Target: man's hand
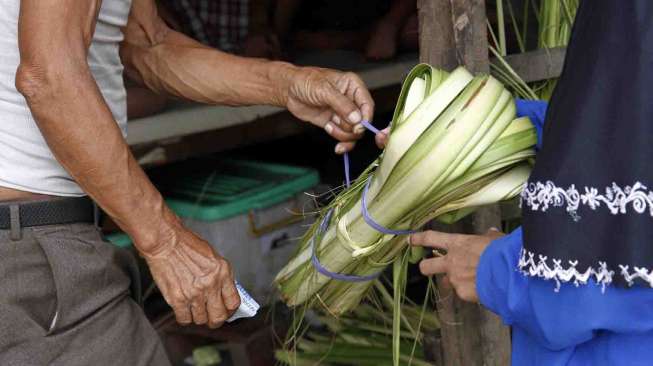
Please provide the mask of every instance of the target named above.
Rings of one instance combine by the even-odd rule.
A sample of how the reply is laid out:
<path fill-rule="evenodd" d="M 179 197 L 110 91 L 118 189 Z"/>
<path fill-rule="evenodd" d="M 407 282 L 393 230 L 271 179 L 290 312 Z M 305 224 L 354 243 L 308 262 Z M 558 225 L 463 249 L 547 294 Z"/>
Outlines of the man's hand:
<path fill-rule="evenodd" d="M 354 146 L 356 141 L 361 138 L 365 130 L 359 123 L 363 120 L 371 121 L 374 113 L 374 103 L 370 94 L 364 83 L 356 74 L 318 68 L 299 68 L 291 75 L 287 97 L 287 109 L 298 118 L 312 123 L 326 130 L 331 136 L 340 141 L 336 148 L 336 153 L 341 154 L 351 150 Z"/>
<path fill-rule="evenodd" d="M 427 276 L 438 274 L 445 274 L 444 280 L 450 284 L 462 300 L 473 302 L 478 302 L 478 296 L 476 290 L 476 278 L 477 268 L 481 255 L 487 246 L 494 240 L 502 236 L 501 232 L 492 229 L 483 235 L 468 235 L 444 233 L 432 231 L 428 231 L 412 235 L 409 240 L 410 244 L 442 250 L 446 252 L 444 255 L 422 260 L 419 265 L 421 273 Z"/>
<path fill-rule="evenodd" d="M 200 325 L 207 324 L 212 328 L 220 327 L 238 308 L 240 304 L 240 298 L 235 286 L 233 273 L 230 264 L 223 258 L 218 255 L 208 243 L 184 228 L 179 224 L 175 230 L 164 233 L 162 239 L 167 242 L 151 253 L 142 253 L 148 264 L 154 279 L 168 304 L 173 308 L 178 322 L 184 325 L 194 323 Z"/>
<path fill-rule="evenodd" d="M 378 133 L 375 137 L 375 141 L 377 145 L 380 149 L 384 149 L 386 147 L 387 141 L 390 133 L 390 129 L 389 126 Z"/>

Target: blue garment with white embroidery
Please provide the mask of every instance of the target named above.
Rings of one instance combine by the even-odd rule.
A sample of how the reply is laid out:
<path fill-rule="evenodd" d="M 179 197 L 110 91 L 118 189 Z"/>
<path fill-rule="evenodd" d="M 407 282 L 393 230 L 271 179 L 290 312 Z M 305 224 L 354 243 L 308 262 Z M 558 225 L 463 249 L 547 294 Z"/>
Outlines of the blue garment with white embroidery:
<path fill-rule="evenodd" d="M 635 287 L 628 289 L 611 286 L 604 287 L 593 282 L 576 287 L 573 283 L 558 284 L 554 281 L 523 275 L 518 269 L 523 248 L 522 229 L 520 228 L 512 233 L 491 243 L 482 255 L 477 272 L 477 290 L 480 301 L 486 307 L 500 316 L 504 322 L 512 327 L 512 365 L 525 366 L 649 365 L 653 364 L 653 290 L 647 287 Z M 516 102 L 518 116 L 529 116 L 538 131 L 538 142 L 541 138 L 547 105 L 543 102 L 518 100 Z"/>
<path fill-rule="evenodd" d="M 615 286 L 608 286 L 603 294 L 601 286 L 594 283 L 577 287 L 570 283 L 563 284 L 557 293 L 555 281 L 525 276 L 517 270 L 522 244 L 522 230 L 520 228 L 511 234 L 494 241 L 482 254 L 477 273 L 477 291 L 482 304 L 500 316 L 506 324 L 512 326 L 512 364 L 520 366 L 574 366 L 653 365 L 653 290 L 647 287 L 620 288 Z"/>
<path fill-rule="evenodd" d="M 581 0 L 567 50 L 563 69 L 546 114 L 541 147 L 527 185 L 522 194 L 522 213 L 524 260 L 519 265 L 528 275 L 578 284 L 594 281 L 602 285 L 628 288 L 634 285 L 653 287 L 653 159 L 653 122 L 653 103 L 650 96 L 650 85 L 653 79 L 653 0 Z M 632 77 L 624 78 L 624 69 Z"/>

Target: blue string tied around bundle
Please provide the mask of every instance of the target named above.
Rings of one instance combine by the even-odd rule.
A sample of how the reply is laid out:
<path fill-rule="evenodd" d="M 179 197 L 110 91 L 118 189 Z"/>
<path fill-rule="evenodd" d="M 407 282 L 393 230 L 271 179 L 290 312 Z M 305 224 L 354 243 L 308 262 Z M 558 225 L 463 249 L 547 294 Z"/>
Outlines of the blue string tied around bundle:
<path fill-rule="evenodd" d="M 379 272 L 369 275 L 363 276 L 333 272 L 322 265 L 319 260 L 317 254 L 317 249 L 316 238 L 321 236 L 327 232 L 334 211 L 331 209 L 323 217 L 317 230 L 311 239 L 309 244 L 312 248 L 312 264 L 319 273 L 325 276 L 335 280 L 354 283 L 372 281 L 380 276 L 383 272 Z M 383 234 L 397 236 L 414 234 L 415 230 L 398 230 L 387 228 L 375 221 L 372 217 L 368 209 L 367 197 L 373 176 L 370 176 L 366 182 L 361 197 L 361 214 L 366 223 L 375 230 Z M 350 160 L 347 152 L 343 156 L 346 188 L 351 188 L 350 171 Z M 363 120 L 361 123 L 366 129 L 376 134 L 382 132 L 374 126 L 368 121 Z"/>

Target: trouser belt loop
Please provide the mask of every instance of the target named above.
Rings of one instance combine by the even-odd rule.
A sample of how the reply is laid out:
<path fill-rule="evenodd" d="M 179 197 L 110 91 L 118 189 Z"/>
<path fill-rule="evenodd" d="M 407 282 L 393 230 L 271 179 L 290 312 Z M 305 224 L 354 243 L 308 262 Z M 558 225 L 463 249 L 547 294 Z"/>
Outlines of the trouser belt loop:
<path fill-rule="evenodd" d="M 21 234 L 20 211 L 20 205 L 10 205 L 9 210 L 10 208 L 10 239 L 14 241 L 21 240 L 22 236 Z"/>

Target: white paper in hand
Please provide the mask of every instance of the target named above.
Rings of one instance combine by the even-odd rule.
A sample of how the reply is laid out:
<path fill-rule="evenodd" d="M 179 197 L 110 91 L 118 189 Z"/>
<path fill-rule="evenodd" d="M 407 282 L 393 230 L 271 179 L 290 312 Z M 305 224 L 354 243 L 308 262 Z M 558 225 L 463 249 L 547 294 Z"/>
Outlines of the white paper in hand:
<path fill-rule="evenodd" d="M 227 320 L 228 323 L 241 318 L 250 318 L 255 316 L 259 310 L 260 306 L 245 290 L 236 280 L 235 284 L 239 295 L 241 300 L 241 304 L 234 314 Z"/>

